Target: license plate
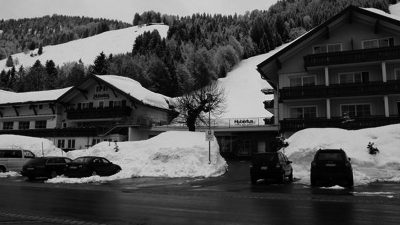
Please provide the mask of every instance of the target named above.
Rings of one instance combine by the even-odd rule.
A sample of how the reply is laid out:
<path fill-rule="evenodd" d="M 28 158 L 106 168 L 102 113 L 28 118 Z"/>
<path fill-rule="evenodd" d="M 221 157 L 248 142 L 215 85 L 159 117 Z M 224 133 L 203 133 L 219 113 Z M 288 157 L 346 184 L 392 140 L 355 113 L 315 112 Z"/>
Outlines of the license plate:
<path fill-rule="evenodd" d="M 267 166 L 263 166 L 262 165 L 261 170 L 267 170 L 269 168 Z"/>
<path fill-rule="evenodd" d="M 327 167 L 335 167 L 337 165 L 335 164 L 326 164 Z"/>

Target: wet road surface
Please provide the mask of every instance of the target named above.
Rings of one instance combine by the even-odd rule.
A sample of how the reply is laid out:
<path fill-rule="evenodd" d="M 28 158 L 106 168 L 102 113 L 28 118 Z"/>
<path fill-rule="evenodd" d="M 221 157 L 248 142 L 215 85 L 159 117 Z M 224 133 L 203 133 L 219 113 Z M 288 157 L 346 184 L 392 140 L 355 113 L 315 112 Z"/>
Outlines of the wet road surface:
<path fill-rule="evenodd" d="M 268 184 L 262 182 L 254 186 L 250 184 L 247 162 L 230 162 L 229 172 L 222 177 L 205 179 L 195 179 L 135 178 L 100 184 L 47 184 L 42 181 L 28 182 L 23 177 L 9 178 L 0 178 L 0 224 L 148 224 L 336 224 L 399 224 L 400 218 L 400 184 L 375 184 L 355 187 L 354 190 L 342 189 L 329 189 L 311 188 L 307 185 L 299 184 Z"/>

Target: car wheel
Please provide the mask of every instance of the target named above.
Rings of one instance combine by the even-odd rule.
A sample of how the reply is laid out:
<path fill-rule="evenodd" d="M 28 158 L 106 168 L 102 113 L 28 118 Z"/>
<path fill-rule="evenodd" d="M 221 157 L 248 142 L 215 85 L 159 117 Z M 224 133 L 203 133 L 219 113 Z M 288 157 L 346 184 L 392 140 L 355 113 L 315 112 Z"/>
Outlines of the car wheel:
<path fill-rule="evenodd" d="M 6 170 L 4 166 L 0 166 L 0 172 L 2 173 L 6 172 Z"/>
<path fill-rule="evenodd" d="M 54 178 L 58 176 L 56 175 L 58 175 L 56 171 L 51 171 L 50 174 L 50 178 Z"/>
<path fill-rule="evenodd" d="M 292 170 L 289 176 L 289 181 L 292 182 L 293 182 L 293 170 Z"/>
<path fill-rule="evenodd" d="M 97 172 L 95 171 L 93 171 L 91 176 L 96 176 L 97 174 Z"/>

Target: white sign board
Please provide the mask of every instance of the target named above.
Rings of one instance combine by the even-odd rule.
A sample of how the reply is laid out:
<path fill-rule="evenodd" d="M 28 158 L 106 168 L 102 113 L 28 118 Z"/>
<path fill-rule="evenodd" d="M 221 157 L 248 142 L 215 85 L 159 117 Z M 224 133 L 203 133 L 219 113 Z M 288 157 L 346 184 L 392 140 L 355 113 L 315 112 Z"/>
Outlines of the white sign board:
<path fill-rule="evenodd" d="M 212 130 L 206 130 L 205 135 L 206 141 L 214 141 L 214 131 Z"/>

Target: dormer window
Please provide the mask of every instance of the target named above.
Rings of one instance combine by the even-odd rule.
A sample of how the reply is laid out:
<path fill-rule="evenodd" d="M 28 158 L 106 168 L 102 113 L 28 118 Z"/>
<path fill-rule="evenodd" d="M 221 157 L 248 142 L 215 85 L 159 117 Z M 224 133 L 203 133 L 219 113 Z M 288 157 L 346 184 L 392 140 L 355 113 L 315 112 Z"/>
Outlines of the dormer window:
<path fill-rule="evenodd" d="M 366 40 L 362 41 L 362 45 L 363 49 L 376 48 L 380 48 L 385 47 L 394 46 L 394 38 L 391 37 L 389 38 L 374 39 Z"/>
<path fill-rule="evenodd" d="M 313 75 L 308 75 L 304 76 L 299 76 L 291 77 L 289 78 L 290 86 L 290 87 L 305 86 L 311 86 L 315 85 L 316 81 L 316 77 Z"/>

